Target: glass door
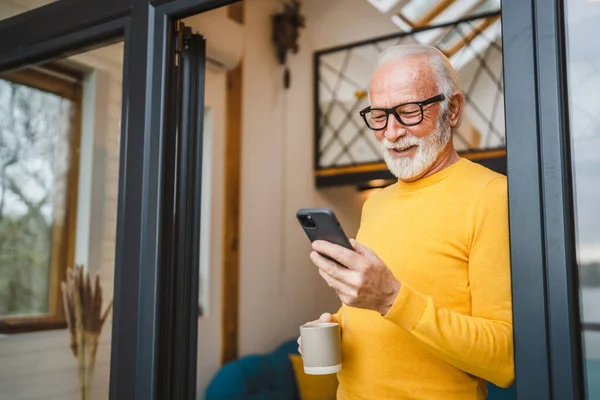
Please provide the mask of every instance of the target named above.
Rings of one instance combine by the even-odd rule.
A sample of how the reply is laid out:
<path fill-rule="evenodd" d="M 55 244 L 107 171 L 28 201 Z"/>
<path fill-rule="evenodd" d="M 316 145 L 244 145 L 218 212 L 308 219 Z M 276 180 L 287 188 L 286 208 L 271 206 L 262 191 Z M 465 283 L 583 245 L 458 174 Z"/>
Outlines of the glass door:
<path fill-rule="evenodd" d="M 600 399 L 600 214 L 597 207 L 600 201 L 600 49 L 596 40 L 589 39 L 600 37 L 600 2 L 568 0 L 564 3 L 564 15 L 566 47 L 566 60 L 571 156 L 571 164 L 573 179 L 572 189 L 574 200 L 575 237 L 577 261 L 579 273 L 579 294 L 582 329 L 582 348 L 586 399 Z"/>

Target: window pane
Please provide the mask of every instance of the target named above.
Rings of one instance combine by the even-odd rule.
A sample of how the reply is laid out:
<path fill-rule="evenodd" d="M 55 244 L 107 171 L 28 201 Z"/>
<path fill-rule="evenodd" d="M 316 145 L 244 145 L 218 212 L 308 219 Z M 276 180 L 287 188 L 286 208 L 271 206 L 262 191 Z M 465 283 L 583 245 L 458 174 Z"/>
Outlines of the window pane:
<path fill-rule="evenodd" d="M 0 0 L 0 20 L 6 19 L 13 16 L 26 12 L 33 9 L 38 8 L 58 0 Z"/>
<path fill-rule="evenodd" d="M 579 266 L 581 315 L 584 329 L 583 339 L 587 392 L 589 400 L 600 397 L 600 319 L 600 224 L 600 215 L 597 210 L 597 205 L 600 200 L 600 185 L 598 185 L 600 173 L 600 121 L 597 117 L 600 113 L 600 52 L 595 40 L 589 40 L 600 36 L 600 2 L 568 0 L 565 4 L 566 20 L 569 116 L 574 184 L 574 194 L 577 254 Z"/>
<path fill-rule="evenodd" d="M 72 133 L 71 125 L 74 109 L 72 100 L 0 77 L 0 128 L 0 316 L 27 314 L 39 314 L 48 312 L 49 288 L 49 279 L 53 253 L 53 238 L 55 231 L 55 222 L 62 224 L 65 212 Z"/>

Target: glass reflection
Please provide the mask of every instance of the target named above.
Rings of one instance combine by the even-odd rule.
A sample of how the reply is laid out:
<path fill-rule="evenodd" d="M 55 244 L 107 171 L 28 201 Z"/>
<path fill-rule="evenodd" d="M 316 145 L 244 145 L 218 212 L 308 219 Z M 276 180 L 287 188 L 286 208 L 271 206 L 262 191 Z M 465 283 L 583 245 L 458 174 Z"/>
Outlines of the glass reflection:
<path fill-rule="evenodd" d="M 565 2 L 566 19 L 568 91 L 572 148 L 572 164 L 574 180 L 574 201 L 576 212 L 576 237 L 580 282 L 580 303 L 583 326 L 583 342 L 586 378 L 587 399 L 600 399 L 600 214 L 597 209 L 600 197 L 600 108 L 600 48 L 595 40 L 589 39 L 600 37 L 600 2 L 569 0 Z"/>

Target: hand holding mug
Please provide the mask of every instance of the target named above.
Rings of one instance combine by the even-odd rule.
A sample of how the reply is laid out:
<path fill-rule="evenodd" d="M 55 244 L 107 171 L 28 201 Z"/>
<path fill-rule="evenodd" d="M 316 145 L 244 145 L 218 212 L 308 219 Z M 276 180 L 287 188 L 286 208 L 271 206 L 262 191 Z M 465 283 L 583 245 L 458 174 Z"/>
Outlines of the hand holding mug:
<path fill-rule="evenodd" d="M 299 347 L 299 351 L 302 356 L 305 373 L 315 375 L 330 374 L 339 372 L 342 366 L 341 355 L 340 324 L 332 315 L 325 313 L 316 321 L 312 321 L 300 327 L 300 336 L 298 340 Z"/>

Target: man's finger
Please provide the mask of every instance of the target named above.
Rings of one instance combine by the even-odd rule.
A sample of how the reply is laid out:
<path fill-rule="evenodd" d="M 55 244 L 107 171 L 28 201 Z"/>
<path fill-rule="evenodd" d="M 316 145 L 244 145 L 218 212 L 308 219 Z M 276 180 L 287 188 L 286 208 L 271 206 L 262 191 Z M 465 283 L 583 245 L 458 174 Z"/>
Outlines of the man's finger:
<path fill-rule="evenodd" d="M 345 298 L 353 297 L 353 289 L 343 282 L 338 281 L 328 276 L 326 272 L 319 271 L 320 274 L 327 283 L 335 292 L 337 296 L 343 303 L 347 304 L 347 301 L 344 301 Z M 341 322 L 336 319 L 334 319 L 334 322 Z"/>
<path fill-rule="evenodd" d="M 357 253 L 367 258 L 372 259 L 376 259 L 378 258 L 374 252 L 370 249 L 354 239 L 350 239 L 350 242 Z"/>
<path fill-rule="evenodd" d="M 349 271 L 348 269 L 340 265 L 334 261 L 332 261 L 324 257 L 316 251 L 310 253 L 310 257 L 313 262 L 320 270 L 325 272 L 332 277 L 338 280 L 343 280 L 348 279 L 347 274 Z"/>
<path fill-rule="evenodd" d="M 321 276 L 325 281 L 333 290 L 338 291 L 339 289 L 342 285 L 342 283 L 337 280 L 330 275 L 325 271 L 321 269 L 317 270 Z"/>
<path fill-rule="evenodd" d="M 317 240 L 312 243 L 313 250 L 317 251 L 319 253 L 329 256 L 343 266 L 347 267 L 349 269 L 353 270 L 357 269 L 360 264 L 361 256 L 354 251 L 349 250 L 344 247 L 327 241 Z"/>

